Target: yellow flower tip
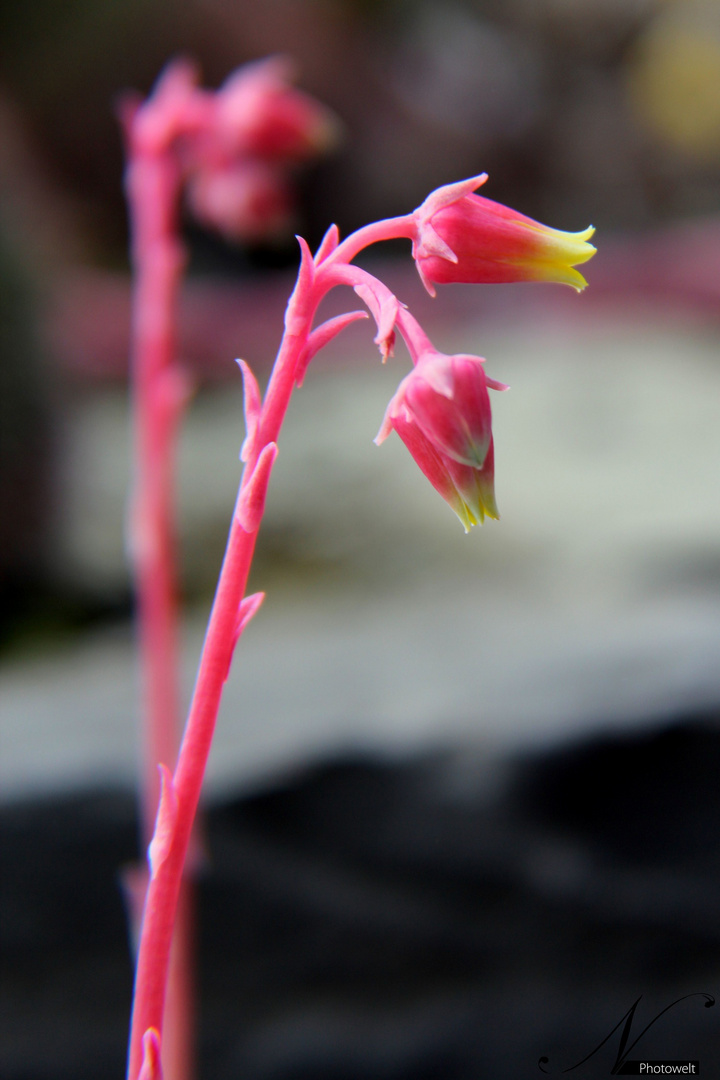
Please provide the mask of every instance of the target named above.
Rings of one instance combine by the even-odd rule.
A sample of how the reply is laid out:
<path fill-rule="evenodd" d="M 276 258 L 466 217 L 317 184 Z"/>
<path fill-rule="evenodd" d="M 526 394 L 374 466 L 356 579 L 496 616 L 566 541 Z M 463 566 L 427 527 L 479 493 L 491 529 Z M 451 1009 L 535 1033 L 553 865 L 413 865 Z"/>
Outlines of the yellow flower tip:
<path fill-rule="evenodd" d="M 581 232 L 569 233 L 523 222 L 524 227 L 538 236 L 540 242 L 533 251 L 521 257 L 510 258 L 505 261 L 523 269 L 526 280 L 545 281 L 567 285 L 581 293 L 587 286 L 587 281 L 574 267 L 590 260 L 596 253 L 596 248 L 588 242 L 595 232 L 594 227 L 590 226 Z"/>
<path fill-rule="evenodd" d="M 450 504 L 453 511 L 462 525 L 466 535 L 470 533 L 471 526 L 477 523 L 474 517 L 469 511 L 467 506 L 464 501 L 457 499 Z"/>
<path fill-rule="evenodd" d="M 528 222 L 517 222 L 531 232 L 535 233 L 539 238 L 538 246 L 535 251 L 535 257 L 574 265 L 581 264 L 589 260 L 596 252 L 596 248 L 588 241 L 593 237 L 596 229 L 592 226 L 578 232 L 567 232 Z"/>
<path fill-rule="evenodd" d="M 464 528 L 466 535 L 470 532 L 472 526 L 480 526 L 484 524 L 486 518 L 494 520 L 499 520 L 499 513 L 493 497 L 491 504 L 487 496 L 485 501 L 472 508 L 463 500 L 462 500 L 458 506 L 453 505 L 453 509 Z"/>
<path fill-rule="evenodd" d="M 588 283 L 582 274 L 572 267 L 553 267 L 548 275 L 548 279 L 561 284 L 565 284 L 574 289 L 577 293 L 581 293 L 587 287 Z"/>

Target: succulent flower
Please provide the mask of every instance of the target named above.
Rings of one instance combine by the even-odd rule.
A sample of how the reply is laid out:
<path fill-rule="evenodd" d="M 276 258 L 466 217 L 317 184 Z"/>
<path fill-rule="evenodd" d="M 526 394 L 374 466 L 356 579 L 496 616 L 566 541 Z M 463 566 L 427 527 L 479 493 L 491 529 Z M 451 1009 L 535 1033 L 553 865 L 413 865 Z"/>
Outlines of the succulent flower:
<path fill-rule="evenodd" d="M 487 180 L 487 173 L 467 180 L 440 188 L 433 192 L 414 213 L 416 232 L 413 242 L 413 256 L 422 281 L 431 295 L 435 294 L 434 285 L 456 282 L 475 283 L 500 283 L 526 281 L 545 281 L 567 284 L 579 291 L 585 288 L 587 282 L 574 267 L 590 259 L 597 250 L 588 242 L 594 233 L 593 227 L 577 233 L 564 232 L 547 227 L 520 213 L 491 200 L 472 193 Z"/>
<path fill-rule="evenodd" d="M 468 532 L 472 524 L 481 524 L 485 517 L 498 518 L 494 494 L 494 455 L 488 387 L 500 390 L 507 387 L 486 377 L 482 358 L 463 354 L 448 355 L 429 349 L 420 356 L 411 373 L 402 380 L 386 411 L 385 418 L 375 441 L 379 445 L 393 429 L 397 432 L 424 474 L 455 512 Z"/>

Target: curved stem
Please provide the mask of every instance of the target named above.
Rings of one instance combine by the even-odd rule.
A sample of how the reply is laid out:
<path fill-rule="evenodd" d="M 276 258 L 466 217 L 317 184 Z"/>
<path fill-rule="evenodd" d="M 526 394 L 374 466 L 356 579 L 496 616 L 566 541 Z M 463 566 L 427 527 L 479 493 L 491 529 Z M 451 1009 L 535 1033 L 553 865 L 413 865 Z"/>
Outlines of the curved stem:
<path fill-rule="evenodd" d="M 259 526 L 248 532 L 241 526 L 239 510 L 245 489 L 256 481 L 255 470 L 264 450 L 277 441 L 320 302 L 333 286 L 342 282 L 352 284 L 344 263 L 371 243 L 400 236 L 412 237 L 412 216 L 375 223 L 354 233 L 317 267 L 305 243 L 301 240 L 302 258 L 298 280 L 286 312 L 285 331 L 265 396 L 243 475 L 199 665 L 195 688 L 173 779 L 173 827 L 168 849 L 152 874 L 146 898 L 137 964 L 127 1080 L 137 1080 L 142 1065 L 144 1033 L 150 1028 L 162 1031 L 170 949 L 183 869 L 222 694 L 237 637 L 238 614 L 245 591 Z M 271 467 L 264 472 L 262 499 L 270 477 Z"/>
<path fill-rule="evenodd" d="M 414 364 L 416 364 L 419 358 L 423 353 L 434 350 L 434 346 L 427 335 L 413 315 L 407 309 L 399 308 L 397 315 L 396 324 L 407 346 Z"/>
<path fill-rule="evenodd" d="M 360 228 L 350 235 L 325 259 L 321 265 L 325 266 L 332 263 L 349 263 L 365 248 L 375 243 L 387 240 L 403 238 L 414 240 L 417 232 L 417 226 L 413 214 L 409 214 L 381 220 Z"/>

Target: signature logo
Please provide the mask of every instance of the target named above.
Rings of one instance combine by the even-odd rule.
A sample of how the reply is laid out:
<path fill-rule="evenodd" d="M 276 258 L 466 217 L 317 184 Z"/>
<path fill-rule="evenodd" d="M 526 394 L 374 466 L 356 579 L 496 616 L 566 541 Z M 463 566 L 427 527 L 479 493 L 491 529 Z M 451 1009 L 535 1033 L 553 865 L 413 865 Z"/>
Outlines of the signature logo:
<path fill-rule="evenodd" d="M 624 1075 L 623 1067 L 627 1064 L 630 1053 L 654 1024 L 671 1009 L 683 1001 L 693 998 L 704 998 L 704 1008 L 712 1008 L 715 1004 L 715 997 L 706 993 L 693 993 L 676 999 L 660 1011 L 630 1043 L 635 1014 L 642 997 L 638 998 L 613 1028 L 592 1051 L 575 1064 L 559 1070 L 563 1073 L 570 1073 L 584 1065 L 607 1044 L 622 1026 L 622 1030 L 619 1040 L 617 1055 L 610 1075 Z M 548 1056 L 541 1056 L 538 1061 L 538 1066 L 541 1072 L 548 1074 L 552 1071 L 545 1067 L 550 1064 Z"/>

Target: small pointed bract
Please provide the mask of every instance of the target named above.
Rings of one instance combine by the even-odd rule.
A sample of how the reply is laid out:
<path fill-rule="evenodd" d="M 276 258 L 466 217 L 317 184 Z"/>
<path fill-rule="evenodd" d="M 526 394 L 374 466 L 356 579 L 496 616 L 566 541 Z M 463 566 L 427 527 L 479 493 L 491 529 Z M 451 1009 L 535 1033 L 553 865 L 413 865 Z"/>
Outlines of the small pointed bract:
<path fill-rule="evenodd" d="M 148 860 L 150 867 L 151 877 L 155 877 L 160 867 L 167 857 L 171 847 L 178 815 L 178 802 L 172 774 L 166 765 L 160 763 L 158 767 L 161 775 L 161 791 L 154 833 L 148 848 Z"/>
<path fill-rule="evenodd" d="M 339 242 L 339 230 L 337 224 L 332 224 L 327 230 L 315 255 L 315 262 L 318 265 L 335 250 Z"/>
<path fill-rule="evenodd" d="M 315 279 L 315 264 L 308 245 L 304 238 L 296 235 L 301 251 L 301 260 L 296 283 L 287 305 L 284 320 L 286 332 L 291 335 L 298 335 L 304 333 L 306 324 L 307 314 L 310 306 L 313 286 Z"/>
<path fill-rule="evenodd" d="M 243 487 L 237 502 L 236 513 L 237 520 L 245 532 L 251 533 L 256 531 L 259 527 L 263 514 L 270 473 L 278 450 L 277 443 L 270 442 L 263 449 L 259 456 L 249 480 Z"/>
<path fill-rule="evenodd" d="M 161 1060 L 160 1035 L 156 1028 L 148 1028 L 143 1037 L 143 1059 L 141 1068 L 137 1080 L 163 1080 L 163 1076 Z"/>
<path fill-rule="evenodd" d="M 395 295 L 385 286 L 370 275 L 366 275 L 367 279 L 354 285 L 354 291 L 367 305 L 374 317 L 377 327 L 377 333 L 374 340 L 380 351 L 383 363 L 393 356 L 396 338 L 395 327 L 397 320 L 400 303 Z"/>
<path fill-rule="evenodd" d="M 244 400 L 244 408 L 246 435 L 240 451 L 240 460 L 246 462 L 251 455 L 261 410 L 261 395 L 258 383 L 249 365 L 243 359 L 237 359 L 243 378 Z"/>
<path fill-rule="evenodd" d="M 247 626 L 259 609 L 265 598 L 265 592 L 259 592 L 246 596 L 241 602 L 239 608 L 234 631 L 232 637 L 228 657 L 227 669 L 225 675 L 225 681 L 227 680 L 235 648 L 239 639 Z"/>

